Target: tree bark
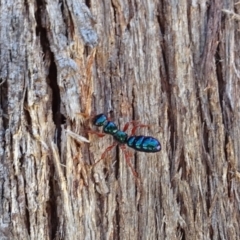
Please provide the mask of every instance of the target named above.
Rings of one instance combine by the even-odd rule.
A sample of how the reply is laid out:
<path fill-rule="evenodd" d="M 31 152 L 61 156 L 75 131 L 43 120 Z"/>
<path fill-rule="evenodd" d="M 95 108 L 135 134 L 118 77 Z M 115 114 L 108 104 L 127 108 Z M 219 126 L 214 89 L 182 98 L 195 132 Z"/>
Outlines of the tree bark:
<path fill-rule="evenodd" d="M 9 0 L 0 3 L 0 91 L 1 95 L 0 110 L 0 192 L 1 196 L 0 211 L 0 239 L 190 239 L 240 239 L 239 221 L 240 153 L 240 115 L 239 90 L 240 66 L 239 2 L 218 0 L 208 1 L 159 1 L 155 0 L 127 1 L 122 0 L 98 1 Z M 139 177 L 134 176 L 126 161 L 126 154 L 118 147 L 108 152 L 102 160 L 95 164 L 101 157 L 107 147 L 115 142 L 110 134 L 102 138 L 87 132 L 91 129 L 98 132 L 103 130 L 91 125 L 91 118 L 98 113 L 105 113 L 122 129 L 127 121 L 140 121 L 149 127 L 137 129 L 137 135 L 152 136 L 161 141 L 162 151 L 157 153 L 142 153 L 128 148 L 131 162 Z"/>

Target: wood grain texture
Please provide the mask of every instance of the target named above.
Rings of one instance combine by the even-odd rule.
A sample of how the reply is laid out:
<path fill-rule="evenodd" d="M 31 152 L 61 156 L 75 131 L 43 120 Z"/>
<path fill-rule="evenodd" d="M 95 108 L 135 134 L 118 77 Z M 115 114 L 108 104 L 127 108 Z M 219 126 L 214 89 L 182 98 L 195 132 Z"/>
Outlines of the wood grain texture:
<path fill-rule="evenodd" d="M 239 239 L 240 140 L 239 65 L 240 60 L 239 3 L 234 1 L 226 2 L 220 0 L 206 1 L 107 0 L 99 1 L 9 0 L 0 2 L 0 152 L 0 239 L 171 239 Z M 95 165 L 106 148 L 114 142 L 111 136 L 100 138 L 93 134 L 87 134 L 89 129 L 102 130 L 91 125 L 91 117 L 98 113 L 107 113 L 122 130 L 127 121 L 138 120 L 150 127 L 138 129 L 137 134 L 154 136 L 161 141 L 162 151 L 154 154 L 138 152 L 128 149 L 131 155 L 131 162 L 138 175 L 137 180 L 126 162 L 124 153 L 119 147 L 115 148 L 101 161 Z"/>

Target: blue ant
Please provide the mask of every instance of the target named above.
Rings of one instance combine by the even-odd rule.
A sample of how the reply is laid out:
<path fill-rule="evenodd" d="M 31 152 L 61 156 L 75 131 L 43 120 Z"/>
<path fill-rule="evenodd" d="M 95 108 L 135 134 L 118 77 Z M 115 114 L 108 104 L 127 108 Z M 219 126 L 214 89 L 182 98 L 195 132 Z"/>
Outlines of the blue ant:
<path fill-rule="evenodd" d="M 120 147 L 123 151 L 124 152 L 127 163 L 131 169 L 135 177 L 136 176 L 137 178 L 137 174 L 133 168 L 130 162 L 130 158 L 129 154 L 126 150 L 125 144 L 127 144 L 127 146 L 132 148 L 138 151 L 150 153 L 159 152 L 161 149 L 161 145 L 159 141 L 157 139 L 150 136 L 135 136 L 134 134 L 136 130 L 137 127 L 145 127 L 149 125 L 147 125 L 139 124 L 132 129 L 131 136 L 130 136 L 125 132 L 131 123 L 135 123 L 134 122 L 129 122 L 125 124 L 123 131 L 119 130 L 115 123 L 111 121 L 108 121 L 108 119 L 106 115 L 102 114 L 97 114 L 93 119 L 93 125 L 97 126 L 98 127 L 103 127 L 103 131 L 105 134 L 96 132 L 92 131 L 88 131 L 91 133 L 94 133 L 101 137 L 105 135 L 106 134 L 108 134 L 112 135 L 116 141 L 115 143 L 114 143 L 105 150 L 100 159 L 95 164 L 99 162 L 100 160 L 104 159 L 107 153 L 108 152 L 114 147 L 119 144 Z"/>

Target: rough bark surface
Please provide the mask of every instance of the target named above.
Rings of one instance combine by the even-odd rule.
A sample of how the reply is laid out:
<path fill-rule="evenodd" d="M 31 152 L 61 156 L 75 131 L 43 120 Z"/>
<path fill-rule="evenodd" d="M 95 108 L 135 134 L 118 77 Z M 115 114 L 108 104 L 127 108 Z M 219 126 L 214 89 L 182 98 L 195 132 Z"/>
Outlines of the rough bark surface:
<path fill-rule="evenodd" d="M 210 1 L 138 0 L 87 1 L 65 0 L 61 1 L 49 0 L 1 0 L 0 5 L 0 193 L 0 239 L 171 239 L 240 239 L 240 195 L 240 105 L 238 96 L 240 91 L 240 2 L 217 0 Z M 107 147 L 113 143 L 111 135 L 100 138 L 86 131 L 91 128 L 89 117 L 102 112 L 109 114 L 121 129 L 127 121 L 138 120 L 150 127 L 138 129 L 137 134 L 154 136 L 162 142 L 162 152 L 152 154 L 130 150 L 132 164 L 139 175 L 136 179 L 126 163 L 122 150 L 117 147 L 107 154 L 105 159 L 94 165 Z"/>

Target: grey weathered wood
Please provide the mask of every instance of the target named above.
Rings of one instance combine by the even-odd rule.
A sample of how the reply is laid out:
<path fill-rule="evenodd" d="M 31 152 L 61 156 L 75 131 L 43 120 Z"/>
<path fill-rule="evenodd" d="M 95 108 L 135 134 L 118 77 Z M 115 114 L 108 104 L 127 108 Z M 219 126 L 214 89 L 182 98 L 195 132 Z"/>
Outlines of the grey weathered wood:
<path fill-rule="evenodd" d="M 239 3 L 219 1 L 158 1 L 154 0 L 130 1 L 117 0 L 109 1 L 81 1 L 67 0 L 60 3 L 52 0 L 40 1 L 18 1 L 7 0 L 0 3 L 0 143 L 0 239 L 192 239 L 239 239 L 240 131 L 239 81 L 240 75 Z M 131 151 L 131 161 L 140 178 L 135 179 L 121 150 L 113 149 L 105 159 L 94 165 L 104 151 L 113 141 L 111 136 L 100 138 L 85 131 L 91 127 L 89 116 L 98 113 L 112 111 L 113 120 L 122 128 L 127 121 L 138 120 L 151 127 L 138 129 L 137 134 L 156 136 L 162 143 L 162 152 L 152 154 Z"/>

